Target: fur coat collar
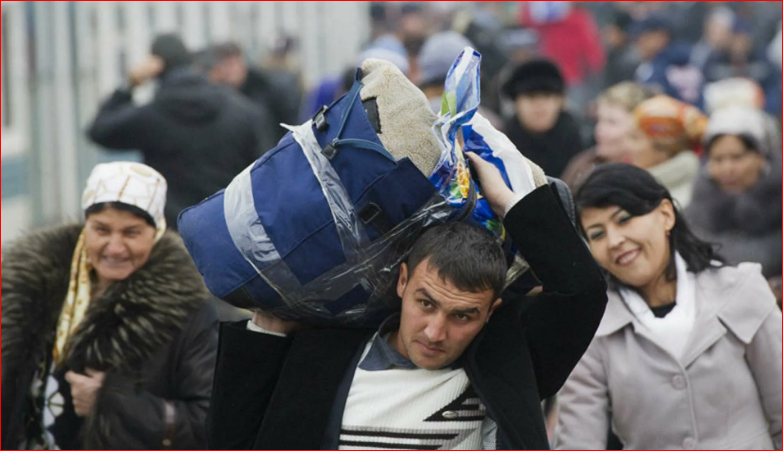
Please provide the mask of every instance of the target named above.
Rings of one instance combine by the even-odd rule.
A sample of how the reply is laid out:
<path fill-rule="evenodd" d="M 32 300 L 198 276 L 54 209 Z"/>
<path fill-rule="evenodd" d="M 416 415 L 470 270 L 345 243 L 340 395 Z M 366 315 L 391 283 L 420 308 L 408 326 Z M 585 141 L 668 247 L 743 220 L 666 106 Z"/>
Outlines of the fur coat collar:
<path fill-rule="evenodd" d="M 87 367 L 101 371 L 125 371 L 137 366 L 170 341 L 195 311 L 200 308 L 208 296 L 202 280 L 180 240 L 175 234 L 168 233 L 156 244 L 146 265 L 139 269 L 127 279 L 112 286 L 100 298 L 93 301 L 83 322 L 73 337 L 67 365 L 75 371 L 83 371 Z M 2 363 L 3 385 L 10 374 L 18 376 L 22 367 L 32 364 L 39 365 L 51 353 L 57 321 L 67 292 L 71 260 L 82 226 L 77 225 L 57 228 L 34 234 L 22 239 L 2 256 Z"/>

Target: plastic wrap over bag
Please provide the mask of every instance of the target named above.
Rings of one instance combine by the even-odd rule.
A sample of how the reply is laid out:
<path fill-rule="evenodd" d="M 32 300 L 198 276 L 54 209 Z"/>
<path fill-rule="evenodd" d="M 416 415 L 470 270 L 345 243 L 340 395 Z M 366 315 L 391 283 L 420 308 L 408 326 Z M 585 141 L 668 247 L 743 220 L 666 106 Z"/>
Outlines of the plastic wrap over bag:
<path fill-rule="evenodd" d="M 249 169 L 238 176 L 225 191 L 224 204 L 225 215 L 231 239 L 245 259 L 271 287 L 275 289 L 283 301 L 284 306 L 266 311 L 282 318 L 334 325 L 363 325 L 377 322 L 399 308 L 395 290 L 399 274 L 399 268 L 416 239 L 429 227 L 447 222 L 453 215 L 453 210 L 440 195 L 436 195 L 413 215 L 376 241 L 371 242 L 338 175 L 322 152 L 313 132 L 312 123 L 288 128 L 306 156 L 312 170 L 319 182 L 332 213 L 347 262 L 331 270 L 303 286 L 287 267 L 256 213 Z M 335 303 L 359 286 L 368 294 L 365 302 L 336 307 L 331 303 Z"/>
<path fill-rule="evenodd" d="M 506 136 L 494 128 L 478 111 L 480 100 L 480 75 L 481 55 L 471 48 L 466 48 L 454 63 L 445 82 L 441 114 L 433 129 L 442 146 L 442 158 L 429 179 L 453 209 L 469 211 L 472 219 L 497 235 L 503 242 L 507 252 L 515 256 L 507 277 L 509 285 L 529 268 L 528 264 L 521 258 L 508 237 L 502 222 L 492 210 L 488 202 L 481 195 L 480 187 L 472 178 L 464 152 L 474 152 L 498 168 L 506 183 L 515 192 L 531 192 L 535 187 L 531 170 L 524 158 Z"/>

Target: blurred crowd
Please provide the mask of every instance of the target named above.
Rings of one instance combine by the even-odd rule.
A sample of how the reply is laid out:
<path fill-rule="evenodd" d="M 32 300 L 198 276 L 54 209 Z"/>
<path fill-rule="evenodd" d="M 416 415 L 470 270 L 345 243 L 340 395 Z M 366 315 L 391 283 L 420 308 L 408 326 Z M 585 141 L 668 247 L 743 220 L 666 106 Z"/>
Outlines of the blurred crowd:
<path fill-rule="evenodd" d="M 444 81 L 457 55 L 468 45 L 482 53 L 482 115 L 510 138 L 520 151 L 554 177 L 562 178 L 573 190 L 596 165 L 622 160 L 648 170 L 672 192 L 701 236 L 721 245 L 723 255 L 731 262 L 760 261 L 777 292 L 780 285 L 780 182 L 781 52 L 781 9 L 772 2 L 579 2 L 531 1 L 527 2 L 476 2 L 462 7 L 459 2 L 377 2 L 370 5 L 371 36 L 361 52 L 341 72 L 325 77 L 314 86 L 304 87 L 296 61 L 297 44 L 294 38 L 281 37 L 257 67 L 238 43 L 222 43 L 195 53 L 193 63 L 212 83 L 229 86 L 253 103 L 261 118 L 255 121 L 261 149 L 269 149 L 286 131 L 277 124 L 297 124 L 312 118 L 322 106 L 331 104 L 351 87 L 357 66 L 370 57 L 391 61 L 423 91 L 435 112 L 440 112 Z M 192 194 L 185 204 L 203 197 L 198 187 L 184 189 Z M 215 186 L 228 182 L 234 169 L 218 176 Z M 96 138 L 97 143 L 112 147 L 110 143 Z"/>

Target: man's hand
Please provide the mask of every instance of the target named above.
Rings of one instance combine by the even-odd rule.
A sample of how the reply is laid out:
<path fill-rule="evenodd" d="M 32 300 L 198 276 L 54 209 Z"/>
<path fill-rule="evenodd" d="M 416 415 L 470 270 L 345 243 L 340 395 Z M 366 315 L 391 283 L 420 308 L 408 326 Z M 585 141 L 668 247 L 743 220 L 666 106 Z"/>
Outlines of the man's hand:
<path fill-rule="evenodd" d="M 254 312 L 253 321 L 254 324 L 266 331 L 279 334 L 288 335 L 303 328 L 303 324 L 296 322 L 283 320 L 269 313 L 257 311 L 258 312 Z"/>
<path fill-rule="evenodd" d="M 502 219 L 505 215 L 507 206 L 515 197 L 513 192 L 505 183 L 499 170 L 492 164 L 484 160 L 479 156 L 471 151 L 466 154 L 478 175 L 482 194 L 489 203 L 493 211 Z"/>
<path fill-rule="evenodd" d="M 132 87 L 137 87 L 143 84 L 149 80 L 161 74 L 165 67 L 163 60 L 156 56 L 150 56 L 147 60 L 132 69 L 129 74 L 129 81 Z"/>
<path fill-rule="evenodd" d="M 96 405 L 98 393 L 103 385 L 106 374 L 89 369 L 87 369 L 87 376 L 70 371 L 66 374 L 65 379 L 70 385 L 73 402 L 76 414 L 81 417 L 85 417 L 93 413 Z"/>

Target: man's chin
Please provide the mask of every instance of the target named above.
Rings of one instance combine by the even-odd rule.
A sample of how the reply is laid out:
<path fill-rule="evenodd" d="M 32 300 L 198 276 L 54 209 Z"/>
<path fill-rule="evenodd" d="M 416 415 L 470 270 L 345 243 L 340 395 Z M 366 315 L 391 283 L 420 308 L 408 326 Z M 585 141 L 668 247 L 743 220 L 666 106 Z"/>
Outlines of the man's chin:
<path fill-rule="evenodd" d="M 413 363 L 419 368 L 431 371 L 435 371 L 443 369 L 449 366 L 453 362 L 449 362 L 444 359 L 434 359 L 418 356 L 412 359 Z"/>

